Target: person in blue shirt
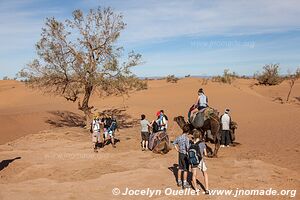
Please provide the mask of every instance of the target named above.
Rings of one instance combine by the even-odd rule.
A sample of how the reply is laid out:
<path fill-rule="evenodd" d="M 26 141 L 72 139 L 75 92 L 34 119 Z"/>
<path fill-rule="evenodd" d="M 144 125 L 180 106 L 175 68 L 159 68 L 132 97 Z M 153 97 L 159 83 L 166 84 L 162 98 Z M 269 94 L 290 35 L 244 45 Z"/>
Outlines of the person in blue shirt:
<path fill-rule="evenodd" d="M 190 188 L 190 186 L 188 182 L 187 181 L 187 177 L 189 169 L 188 150 L 190 145 L 189 143 L 189 139 L 187 134 L 189 130 L 189 129 L 188 125 L 187 125 L 183 127 L 183 133 L 175 139 L 173 143 L 175 146 L 176 151 L 178 152 L 178 176 L 177 185 L 180 187 L 186 188 Z M 183 171 L 183 183 L 181 177 Z"/>

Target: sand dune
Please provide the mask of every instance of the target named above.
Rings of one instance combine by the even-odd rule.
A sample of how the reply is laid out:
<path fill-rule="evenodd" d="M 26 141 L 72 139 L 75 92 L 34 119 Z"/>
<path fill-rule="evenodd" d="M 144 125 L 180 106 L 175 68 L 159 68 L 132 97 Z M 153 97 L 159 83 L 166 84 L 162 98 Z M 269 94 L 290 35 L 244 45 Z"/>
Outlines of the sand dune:
<path fill-rule="evenodd" d="M 150 152 L 142 152 L 139 147 L 140 135 L 138 125 L 122 129 L 116 134 L 121 141 L 114 150 L 110 145 L 106 147 L 97 154 L 93 153 L 89 133 L 84 129 L 64 126 L 57 129 L 58 125 L 69 125 L 64 119 L 71 114 L 77 117 L 76 105 L 68 102 L 61 98 L 44 96 L 40 93 L 24 87 L 22 83 L 11 81 L 0 81 L 0 121 L 1 125 L 0 134 L 0 158 L 3 168 L 0 172 L 0 199 L 149 199 L 145 197 L 119 196 L 112 196 L 112 189 L 117 187 L 123 192 L 126 187 L 138 189 L 146 188 L 159 189 L 171 188 L 177 189 L 173 172 L 177 159 L 177 153 L 173 150 L 167 155 L 156 155 Z M 211 188 L 228 189 L 270 189 L 300 189 L 299 132 L 300 108 L 296 101 L 286 104 L 281 104 L 273 101 L 273 95 L 283 97 L 286 89 L 286 82 L 273 88 L 256 86 L 252 87 L 254 80 L 237 80 L 231 85 L 208 82 L 206 86 L 201 79 L 188 78 L 180 80 L 177 84 L 167 83 L 163 80 L 150 81 L 148 90 L 133 93 L 126 100 L 127 109 L 118 113 L 119 118 L 125 125 L 133 125 L 142 113 L 146 114 L 149 119 L 154 119 L 156 110 L 164 109 L 170 119 L 169 133 L 172 141 L 181 131 L 172 120 L 177 115 L 186 115 L 187 110 L 195 100 L 198 88 L 203 87 L 209 98 L 209 104 L 222 112 L 227 107 L 231 108 L 233 119 L 238 122 L 237 141 L 242 144 L 238 147 L 220 149 L 219 158 L 207 160 Z M 122 109 L 123 102 L 121 97 L 109 97 L 104 99 L 94 96 L 91 103 L 100 111 L 112 109 Z M 292 95 L 293 99 L 300 96 L 299 90 L 300 82 L 297 82 Z M 182 197 L 160 195 L 152 198 L 156 199 L 182 199 Z M 246 196 L 242 199 L 275 199 L 271 196 L 257 197 Z M 202 196 L 203 199 L 232 199 L 232 197 L 219 196 L 209 197 Z M 277 196 L 276 199 L 287 199 L 287 196 Z M 188 200 L 196 197 L 183 197 Z M 203 181 L 200 175 L 198 180 Z M 10 160 L 19 157 L 20 159 Z"/>

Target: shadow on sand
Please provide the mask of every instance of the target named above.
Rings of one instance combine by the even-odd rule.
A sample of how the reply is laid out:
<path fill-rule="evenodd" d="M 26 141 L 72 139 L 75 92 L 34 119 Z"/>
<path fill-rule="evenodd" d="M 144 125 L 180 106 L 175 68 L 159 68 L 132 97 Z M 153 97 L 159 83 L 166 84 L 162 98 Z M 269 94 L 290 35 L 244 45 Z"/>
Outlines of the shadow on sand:
<path fill-rule="evenodd" d="M 50 124 L 56 127 L 84 127 L 85 125 L 85 118 L 82 116 L 78 114 L 72 112 L 66 111 L 50 111 L 49 113 L 53 115 L 54 117 L 51 119 L 46 120 L 46 123 Z"/>
<path fill-rule="evenodd" d="M 56 127 L 85 127 L 85 123 L 86 123 L 85 117 L 75 113 L 68 111 L 50 111 L 49 113 L 53 115 L 53 118 L 46 120 L 46 124 L 47 123 Z M 139 121 L 138 119 L 134 119 L 129 115 L 127 114 L 125 109 L 109 109 L 101 111 L 100 114 L 101 117 L 105 115 L 112 116 L 113 116 L 117 119 L 118 127 L 118 128 L 122 129 L 123 128 L 130 128 L 134 126 L 138 125 Z"/>
<path fill-rule="evenodd" d="M 168 168 L 172 173 L 173 171 L 173 174 L 175 178 L 175 184 L 177 183 L 178 177 L 178 164 L 172 164 L 174 165 Z M 189 180 L 187 180 L 191 185 L 192 175 L 193 175 L 192 172 L 188 171 L 188 175 L 187 179 Z M 205 188 L 204 186 L 197 178 L 197 184 L 200 185 L 200 186 L 204 192 Z M 201 173 L 200 169 L 197 173 L 197 175 L 200 174 L 202 175 L 202 171 Z"/>
<path fill-rule="evenodd" d="M 0 162 L 0 171 L 1 171 L 7 167 L 8 167 L 9 164 L 16 160 L 21 159 L 21 157 L 17 157 L 13 159 L 3 160 Z"/>

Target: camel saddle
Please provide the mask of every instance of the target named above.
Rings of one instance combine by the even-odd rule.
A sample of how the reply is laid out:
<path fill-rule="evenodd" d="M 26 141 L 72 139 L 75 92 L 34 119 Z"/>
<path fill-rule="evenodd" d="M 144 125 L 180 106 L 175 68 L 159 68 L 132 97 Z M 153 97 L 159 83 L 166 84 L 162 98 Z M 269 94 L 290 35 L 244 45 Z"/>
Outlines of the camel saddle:
<path fill-rule="evenodd" d="M 212 113 L 213 115 L 214 109 L 212 108 L 209 107 L 202 109 L 196 112 L 192 115 L 191 115 L 189 120 L 193 126 L 199 128 L 197 127 L 202 127 L 204 123 L 204 121 L 210 118 L 211 116 Z"/>
<path fill-rule="evenodd" d="M 169 141 L 169 137 L 165 131 L 158 131 L 160 132 L 153 133 L 150 135 L 149 140 L 149 148 L 151 151 L 159 144 L 165 139 L 168 141 Z"/>

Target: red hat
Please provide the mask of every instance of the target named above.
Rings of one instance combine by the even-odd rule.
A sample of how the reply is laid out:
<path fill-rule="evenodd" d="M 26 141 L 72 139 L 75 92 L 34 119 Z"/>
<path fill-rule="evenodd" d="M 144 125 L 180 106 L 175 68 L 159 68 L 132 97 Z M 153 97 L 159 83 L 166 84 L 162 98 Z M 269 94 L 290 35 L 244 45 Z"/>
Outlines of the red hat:
<path fill-rule="evenodd" d="M 161 112 L 159 110 L 156 114 L 156 116 L 160 116 Z"/>

